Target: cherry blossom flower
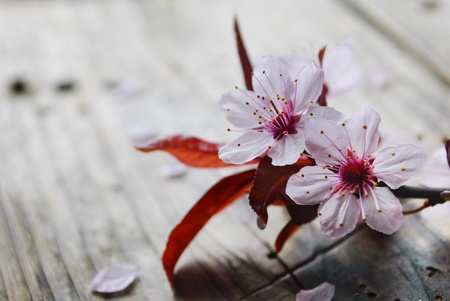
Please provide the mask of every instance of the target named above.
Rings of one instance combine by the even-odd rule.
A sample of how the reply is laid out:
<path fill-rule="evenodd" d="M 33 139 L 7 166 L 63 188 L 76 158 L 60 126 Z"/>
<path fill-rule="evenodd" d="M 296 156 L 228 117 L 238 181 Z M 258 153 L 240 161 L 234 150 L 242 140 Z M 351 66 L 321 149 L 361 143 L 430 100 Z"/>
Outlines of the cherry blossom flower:
<path fill-rule="evenodd" d="M 335 292 L 335 288 L 334 285 L 332 285 L 326 282 L 325 282 L 313 289 L 309 290 L 301 290 L 296 296 L 296 301 L 330 301 L 333 297 Z"/>
<path fill-rule="evenodd" d="M 402 217 L 402 208 L 399 201 L 386 185 L 393 189 L 398 188 L 413 176 L 419 173 L 426 159 L 426 153 L 423 148 L 417 145 L 407 144 L 396 146 L 387 146 L 378 150 L 379 135 L 378 130 L 380 115 L 372 109 L 367 108 L 360 111 L 351 119 L 341 124 L 319 118 L 308 118 L 306 126 L 306 147 L 318 166 L 306 166 L 288 180 L 286 192 L 296 203 L 304 205 L 320 204 L 318 213 L 322 231 L 331 238 L 339 238 L 351 232 L 356 226 L 359 220 L 365 221 L 369 227 L 386 234 L 391 234 L 400 228 Z"/>
<path fill-rule="evenodd" d="M 304 149 L 304 121 L 311 115 L 339 120 L 341 114 L 334 109 L 316 106 L 314 104 L 322 92 L 323 78 L 323 73 L 317 65 L 313 62 L 306 64 L 294 80 L 291 76 L 285 65 L 278 59 L 272 56 L 264 56 L 255 66 L 252 80 L 254 91 L 237 89 L 223 95 L 219 105 L 225 111 L 227 119 L 235 126 L 244 132 L 241 136 L 223 147 L 219 151 L 219 156 L 225 163 L 242 164 L 262 155 L 268 150 L 268 156 L 272 158 L 272 164 L 277 166 L 295 163 Z"/>
<path fill-rule="evenodd" d="M 341 42 L 331 50 L 325 53 L 321 66 L 324 73 L 324 82 L 328 96 L 337 96 L 345 93 L 351 89 L 360 79 L 363 73 L 362 69 L 352 67 L 353 60 L 355 51 L 353 42 L 350 40 L 346 40 Z M 282 57 L 283 62 L 294 72 L 300 69 L 310 61 L 307 57 L 296 55 Z"/>

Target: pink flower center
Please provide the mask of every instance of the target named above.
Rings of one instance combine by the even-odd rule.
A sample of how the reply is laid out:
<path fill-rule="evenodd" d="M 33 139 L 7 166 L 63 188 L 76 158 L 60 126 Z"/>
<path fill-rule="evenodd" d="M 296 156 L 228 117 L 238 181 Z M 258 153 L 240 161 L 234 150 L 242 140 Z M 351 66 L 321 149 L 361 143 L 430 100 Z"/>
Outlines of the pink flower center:
<path fill-rule="evenodd" d="M 300 115 L 293 115 L 283 112 L 281 112 L 266 124 L 267 130 L 272 134 L 274 139 L 277 140 L 281 139 L 284 135 L 291 134 L 295 134 L 298 132 L 295 127 L 295 126 L 301 119 Z"/>
<path fill-rule="evenodd" d="M 339 173 L 340 181 L 339 190 L 348 190 L 352 193 L 357 194 L 366 194 L 366 186 L 373 186 L 377 184 L 377 180 L 373 173 L 372 165 L 369 159 L 365 158 L 360 158 L 356 156 L 352 151 L 348 151 L 348 155 L 347 160 L 341 165 L 339 169 Z"/>

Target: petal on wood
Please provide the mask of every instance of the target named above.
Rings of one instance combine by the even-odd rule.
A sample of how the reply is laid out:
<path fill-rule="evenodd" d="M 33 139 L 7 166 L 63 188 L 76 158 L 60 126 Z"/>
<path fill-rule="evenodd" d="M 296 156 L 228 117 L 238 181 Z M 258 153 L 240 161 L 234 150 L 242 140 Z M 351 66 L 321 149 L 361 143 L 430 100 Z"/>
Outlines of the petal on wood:
<path fill-rule="evenodd" d="M 98 272 L 92 281 L 90 287 L 92 291 L 100 293 L 116 293 L 124 290 L 134 281 L 137 276 L 138 271 L 138 267 L 132 265 L 122 264 L 118 264 L 120 265 L 115 265 L 105 268 Z"/>
<path fill-rule="evenodd" d="M 291 219 L 280 232 L 277 237 L 275 243 L 275 252 L 277 253 L 281 252 L 281 251 L 284 246 L 286 242 L 300 227 L 300 225 L 294 224 Z"/>
<path fill-rule="evenodd" d="M 162 259 L 163 265 L 168 279 L 173 288 L 174 268 L 179 258 L 183 252 L 196 235 L 204 226 L 210 218 L 219 212 L 249 190 L 256 170 L 252 169 L 224 178 L 214 185 L 194 206 L 174 229 L 170 235 Z"/>
<path fill-rule="evenodd" d="M 254 181 L 249 196 L 250 205 L 254 211 L 258 216 L 258 226 L 263 229 L 268 221 L 268 216 L 267 207 L 274 202 L 284 201 L 286 184 L 290 176 L 299 171 L 303 167 L 309 165 L 314 165 L 314 162 L 310 159 L 306 157 L 301 157 L 294 165 L 278 166 L 272 166 L 270 157 L 264 157 L 260 162 L 257 168 Z"/>
<path fill-rule="evenodd" d="M 251 91 L 253 91 L 252 80 L 252 66 L 247 53 L 242 37 L 237 19 L 236 17 L 234 20 L 234 26 L 236 37 L 237 43 L 237 47 L 238 51 L 244 78 L 246 84 L 246 88 Z"/>
<path fill-rule="evenodd" d="M 224 162 L 218 158 L 218 149 L 223 146 L 223 144 L 213 143 L 194 137 L 178 135 L 176 135 L 154 140 L 141 147 L 136 147 L 139 151 L 146 152 L 150 152 L 158 150 L 168 152 L 174 156 L 180 161 L 188 166 L 194 167 L 213 168 L 232 166 L 236 165 L 224 163 Z M 248 164 L 255 163 L 259 160 L 255 160 L 251 162 L 246 163 Z"/>

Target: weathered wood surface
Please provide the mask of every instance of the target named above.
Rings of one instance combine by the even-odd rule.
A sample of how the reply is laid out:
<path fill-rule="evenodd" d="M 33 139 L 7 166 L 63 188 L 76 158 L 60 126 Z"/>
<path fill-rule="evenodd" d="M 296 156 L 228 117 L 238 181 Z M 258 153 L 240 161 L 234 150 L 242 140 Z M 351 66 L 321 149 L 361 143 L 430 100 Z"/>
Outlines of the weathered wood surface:
<path fill-rule="evenodd" d="M 350 115 L 363 106 L 374 106 L 382 115 L 382 131 L 409 131 L 420 136 L 429 152 L 441 146 L 442 137 L 450 135 L 450 91 L 434 67 L 450 68 L 444 50 L 449 48 L 447 18 L 436 18 L 436 26 L 425 26 L 431 11 L 421 6 L 422 1 L 394 1 L 372 1 L 363 14 L 359 13 L 363 6 L 356 1 L 208 1 L 116 1 L 0 1 L 0 75 L 1 91 L 0 132 L 0 239 L 0 299 L 5 300 L 99 300 L 105 297 L 89 292 L 90 281 L 100 269 L 116 263 L 130 263 L 140 266 L 139 279 L 121 300 L 292 300 L 300 288 L 311 288 L 326 280 L 337 285 L 336 300 L 433 300 L 450 298 L 450 267 L 448 229 L 440 231 L 439 225 L 449 226 L 444 220 L 424 221 L 419 216 L 407 217 L 400 232 L 388 238 L 365 228 L 338 242 L 323 238 L 316 223 L 302 227 L 278 257 L 270 256 L 275 235 L 284 223 L 286 214 L 278 208 L 272 209 L 268 228 L 263 231 L 257 229 L 254 216 L 244 198 L 210 221 L 183 256 L 177 267 L 175 295 L 170 289 L 160 263 L 160 258 L 170 231 L 207 188 L 223 176 L 236 170 L 191 170 L 183 178 L 166 180 L 159 176 L 158 168 L 175 160 L 164 153 L 142 154 L 134 150 L 128 131 L 130 126 L 152 126 L 159 135 L 178 133 L 190 134 L 214 141 L 228 141 L 233 138 L 224 130 L 229 127 L 217 105 L 220 95 L 236 85 L 243 85 L 232 30 L 233 16 L 238 15 L 246 44 L 253 60 L 268 53 L 277 55 L 315 51 L 327 43 L 331 49 L 340 40 L 352 38 L 357 46 L 356 63 L 370 74 L 383 67 L 388 77 L 388 84 L 383 90 L 374 87 L 365 79 L 350 93 L 330 101 L 331 105 Z M 13 95 L 8 87 L 15 78 L 22 78 L 30 87 L 26 94 Z M 125 97 L 110 87 L 116 82 L 141 87 Z M 423 45 L 414 33 L 432 40 L 434 47 L 419 60 Z M 75 82 L 74 90 L 61 92 L 54 87 L 64 79 Z M 433 14 L 448 10 L 443 0 Z M 385 27 L 373 26 L 375 18 Z M 443 210 L 447 204 L 431 210 Z"/>

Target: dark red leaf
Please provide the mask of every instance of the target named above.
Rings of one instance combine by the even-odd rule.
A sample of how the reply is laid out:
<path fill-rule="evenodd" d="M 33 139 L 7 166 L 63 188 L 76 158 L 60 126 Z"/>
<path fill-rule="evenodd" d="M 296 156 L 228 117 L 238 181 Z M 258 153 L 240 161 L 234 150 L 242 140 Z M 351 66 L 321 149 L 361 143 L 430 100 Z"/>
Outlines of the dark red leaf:
<path fill-rule="evenodd" d="M 255 170 L 253 169 L 224 178 L 209 189 L 187 214 L 179 224 L 174 228 L 169 237 L 162 259 L 163 266 L 170 284 L 173 285 L 174 268 L 180 256 L 199 231 L 200 231 L 210 218 L 219 212 L 249 190 L 255 174 Z"/>
<path fill-rule="evenodd" d="M 222 167 L 234 166 L 236 165 L 224 163 L 218 156 L 218 150 L 224 144 L 213 143 L 205 141 L 195 137 L 188 137 L 180 135 L 175 135 L 164 138 L 152 140 L 147 145 L 140 147 L 136 147 L 139 151 L 146 152 L 150 152 L 158 150 L 169 152 L 180 161 L 185 164 L 192 167 L 215 168 Z M 253 164 L 257 163 L 259 159 L 256 159 L 245 164 Z"/>
<path fill-rule="evenodd" d="M 291 221 L 290 220 L 280 232 L 277 237 L 275 243 L 275 252 L 278 253 L 281 251 L 285 243 L 300 227 L 300 225 L 296 224 L 295 224 Z"/>
<path fill-rule="evenodd" d="M 327 100 L 328 88 L 326 84 L 324 82 L 322 92 L 318 99 L 317 103 L 321 106 L 327 106 Z"/>
<path fill-rule="evenodd" d="M 260 162 L 257 168 L 254 181 L 249 196 L 250 205 L 258 216 L 258 225 L 262 230 L 268 222 L 268 216 L 267 207 L 274 202 L 284 202 L 286 197 L 285 192 L 286 183 L 290 176 L 299 171 L 303 167 L 309 165 L 314 165 L 314 161 L 306 157 L 301 157 L 294 165 L 278 166 L 272 166 L 270 157 L 264 157 Z"/>
<path fill-rule="evenodd" d="M 241 64 L 242 69 L 246 86 L 247 89 L 252 91 L 253 90 L 252 81 L 252 69 L 253 69 L 249 58 L 243 41 L 238 22 L 236 17 L 235 16 L 234 22 L 234 26 L 236 37 L 237 43 L 237 47 Z"/>

